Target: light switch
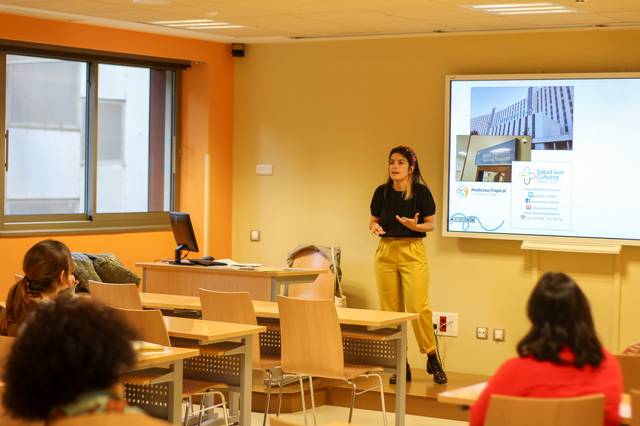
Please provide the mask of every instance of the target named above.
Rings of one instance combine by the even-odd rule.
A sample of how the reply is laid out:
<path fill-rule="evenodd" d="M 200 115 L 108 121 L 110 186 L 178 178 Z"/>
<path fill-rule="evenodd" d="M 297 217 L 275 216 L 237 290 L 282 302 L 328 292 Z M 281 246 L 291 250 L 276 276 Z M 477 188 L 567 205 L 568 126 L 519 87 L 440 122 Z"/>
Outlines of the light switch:
<path fill-rule="evenodd" d="M 273 174 L 273 165 L 271 164 L 257 164 L 256 167 L 256 174 L 258 175 L 269 176 Z"/>
<path fill-rule="evenodd" d="M 250 240 L 253 241 L 260 241 L 260 231 L 258 230 L 251 230 L 250 233 Z"/>

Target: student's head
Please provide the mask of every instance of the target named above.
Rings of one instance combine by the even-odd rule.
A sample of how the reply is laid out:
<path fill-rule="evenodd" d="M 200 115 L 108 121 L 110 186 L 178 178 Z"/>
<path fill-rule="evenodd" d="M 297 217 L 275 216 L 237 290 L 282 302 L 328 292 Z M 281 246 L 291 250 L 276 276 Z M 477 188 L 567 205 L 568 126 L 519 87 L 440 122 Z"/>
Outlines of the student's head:
<path fill-rule="evenodd" d="M 3 403 L 8 412 L 18 418 L 38 420 L 46 419 L 54 409 L 70 403 L 84 393 L 109 389 L 118 383 L 119 378 L 135 363 L 135 353 L 130 343 L 134 333 L 113 310 L 80 297 L 72 298 L 65 297 L 39 304 L 27 318 L 16 339 L 6 363 L 3 379 L 6 384 Z"/>
<path fill-rule="evenodd" d="M 0 332 L 5 333 L 12 332 L 33 305 L 42 300 L 55 298 L 59 292 L 72 286 L 75 281 L 73 274 L 74 266 L 69 249 L 63 243 L 53 240 L 43 240 L 31 247 L 24 256 L 23 263 L 23 269 L 24 277 L 10 288 L 6 302 L 6 309 L 0 317 Z"/>
<path fill-rule="evenodd" d="M 388 159 L 388 165 L 389 177 L 387 183 L 389 186 L 394 182 L 402 182 L 406 180 L 408 185 L 405 194 L 405 199 L 410 199 L 413 192 L 413 185 L 424 181 L 421 174 L 416 153 L 413 149 L 408 146 L 398 146 L 391 149 Z"/>
<path fill-rule="evenodd" d="M 519 342 L 517 348 L 520 356 L 532 356 L 539 360 L 547 360 L 559 364 L 565 363 L 559 356 L 559 352 L 564 348 L 570 349 L 575 357 L 573 364 L 579 367 L 586 365 L 598 366 L 604 357 L 601 346 L 594 327 L 588 300 L 577 284 L 567 275 L 563 273 L 546 273 L 539 280 L 529 298 L 527 310 L 531 324 L 531 328 L 527 335 Z"/>

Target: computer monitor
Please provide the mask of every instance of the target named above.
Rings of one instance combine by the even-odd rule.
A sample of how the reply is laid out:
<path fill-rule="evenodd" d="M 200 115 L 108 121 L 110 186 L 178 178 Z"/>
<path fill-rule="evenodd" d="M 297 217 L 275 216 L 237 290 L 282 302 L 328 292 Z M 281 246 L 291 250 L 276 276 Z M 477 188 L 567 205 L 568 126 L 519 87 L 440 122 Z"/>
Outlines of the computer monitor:
<path fill-rule="evenodd" d="M 199 251 L 189 214 L 182 212 L 170 212 L 169 215 L 173 233 L 177 246 L 175 250 L 175 255 L 173 263 L 177 265 L 181 264 L 182 251 L 187 250 L 193 252 L 197 252 Z"/>

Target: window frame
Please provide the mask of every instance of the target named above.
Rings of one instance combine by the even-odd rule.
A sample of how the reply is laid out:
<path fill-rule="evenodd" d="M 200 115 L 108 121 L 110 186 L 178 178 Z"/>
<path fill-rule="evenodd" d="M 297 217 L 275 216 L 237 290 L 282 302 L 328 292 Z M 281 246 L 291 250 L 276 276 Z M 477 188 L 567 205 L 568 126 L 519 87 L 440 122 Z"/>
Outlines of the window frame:
<path fill-rule="evenodd" d="M 165 116 L 171 127 L 170 192 L 169 210 L 173 210 L 178 203 L 179 191 L 179 147 L 182 70 L 190 66 L 190 62 L 159 58 L 138 56 L 88 50 L 0 40 L 0 128 L 3 132 L 0 153 L 4 169 L 0 175 L 0 237 L 9 236 L 135 232 L 166 230 L 170 228 L 167 211 L 143 212 L 97 213 L 97 176 L 98 164 L 97 151 L 98 137 L 97 114 L 98 102 L 99 64 L 111 64 L 172 71 L 171 92 L 173 105 L 170 113 Z M 85 125 L 86 133 L 84 143 L 85 178 L 84 213 L 75 214 L 5 215 L 6 176 L 8 156 L 7 149 L 6 99 L 7 93 L 7 58 L 9 54 L 33 56 L 55 59 L 81 61 L 87 64 L 87 87 Z"/>

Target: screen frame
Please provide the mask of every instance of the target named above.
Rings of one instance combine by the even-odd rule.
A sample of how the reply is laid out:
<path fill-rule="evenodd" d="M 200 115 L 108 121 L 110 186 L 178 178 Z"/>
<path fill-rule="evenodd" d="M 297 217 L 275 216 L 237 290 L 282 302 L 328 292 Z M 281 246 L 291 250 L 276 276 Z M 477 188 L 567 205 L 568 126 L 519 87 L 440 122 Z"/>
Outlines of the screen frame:
<path fill-rule="evenodd" d="M 443 197 L 442 233 L 443 237 L 487 239 L 496 240 L 527 241 L 555 244 L 602 246 L 609 245 L 640 246 L 640 239 L 618 239 L 603 237 L 554 236 L 505 233 L 500 234 L 458 231 L 448 231 L 449 219 L 450 171 L 451 142 L 450 144 L 451 86 L 454 81 L 477 81 L 508 80 L 512 81 L 523 80 L 546 80 L 565 79 L 569 80 L 588 79 L 640 79 L 640 72 L 614 72 L 612 73 L 580 73 L 518 74 L 489 74 L 445 75 L 444 131 L 444 150 Z"/>

